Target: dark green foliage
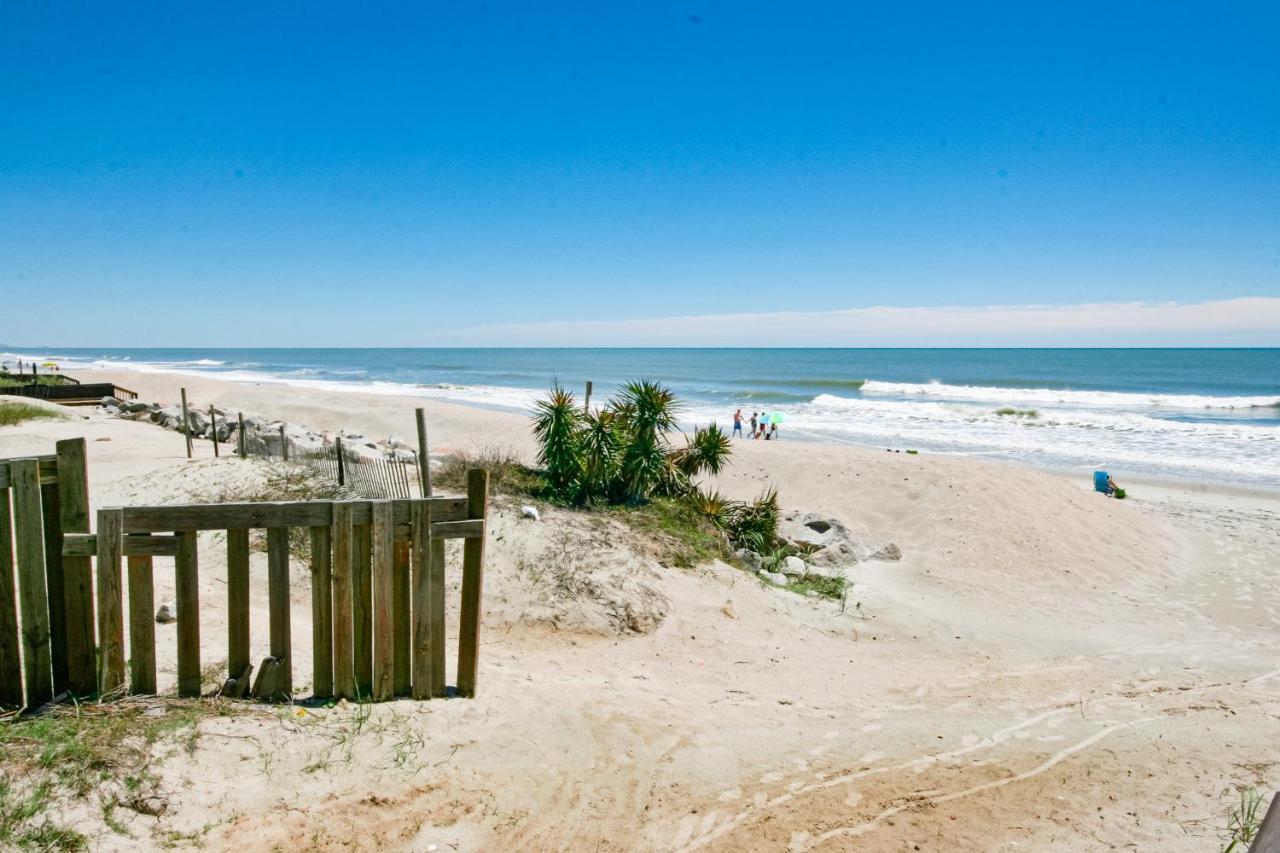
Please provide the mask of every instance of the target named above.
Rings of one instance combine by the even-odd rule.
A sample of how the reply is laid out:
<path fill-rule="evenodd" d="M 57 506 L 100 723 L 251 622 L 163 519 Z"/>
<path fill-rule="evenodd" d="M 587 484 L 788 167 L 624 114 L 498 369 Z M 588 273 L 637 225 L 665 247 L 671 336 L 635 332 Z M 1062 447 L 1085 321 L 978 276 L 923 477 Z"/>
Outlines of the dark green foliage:
<path fill-rule="evenodd" d="M 670 509 L 679 506 L 686 523 L 691 514 L 698 519 L 698 537 L 710 531 L 716 547 L 693 548 L 700 558 L 734 543 L 764 554 L 776 548 L 778 504 L 776 491 L 770 490 L 752 503 L 733 502 L 717 492 L 700 491 L 695 483 L 700 476 L 720 474 L 733 453 L 729 437 L 715 424 L 695 429 L 678 448 L 671 446 L 669 435 L 676 427 L 681 405 L 669 389 L 657 382 L 642 380 L 624 384 L 617 397 L 595 411 L 581 412 L 573 395 L 557 385 L 536 406 L 533 429 L 539 445 L 538 459 L 546 485 L 543 496 L 570 504 L 625 504 L 636 508 L 662 502 L 664 524 L 677 528 L 682 522 Z"/>
<path fill-rule="evenodd" d="M 534 431 L 540 445 L 538 461 L 543 467 L 550 487 L 557 493 L 571 500 L 575 499 L 579 490 L 583 467 L 583 457 L 579 438 L 581 417 L 573 394 L 556 385 L 545 400 L 539 400 L 536 405 Z"/>

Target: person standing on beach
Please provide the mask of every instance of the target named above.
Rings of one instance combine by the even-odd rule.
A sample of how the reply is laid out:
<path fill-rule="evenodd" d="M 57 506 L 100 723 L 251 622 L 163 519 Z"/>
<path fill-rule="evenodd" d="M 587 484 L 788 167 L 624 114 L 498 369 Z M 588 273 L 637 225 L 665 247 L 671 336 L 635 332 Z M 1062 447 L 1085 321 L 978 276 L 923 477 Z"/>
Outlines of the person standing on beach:
<path fill-rule="evenodd" d="M 767 428 L 769 417 L 767 412 L 761 412 L 760 417 L 758 433 L 756 437 L 759 438 L 767 438 Z"/>
<path fill-rule="evenodd" d="M 736 436 L 742 439 L 742 420 L 743 416 L 740 407 L 735 413 L 733 417 L 733 429 L 731 437 Z"/>
<path fill-rule="evenodd" d="M 757 438 L 756 434 L 757 430 L 757 417 L 758 413 L 754 412 L 753 413 L 749 421 L 751 429 L 753 439 Z"/>

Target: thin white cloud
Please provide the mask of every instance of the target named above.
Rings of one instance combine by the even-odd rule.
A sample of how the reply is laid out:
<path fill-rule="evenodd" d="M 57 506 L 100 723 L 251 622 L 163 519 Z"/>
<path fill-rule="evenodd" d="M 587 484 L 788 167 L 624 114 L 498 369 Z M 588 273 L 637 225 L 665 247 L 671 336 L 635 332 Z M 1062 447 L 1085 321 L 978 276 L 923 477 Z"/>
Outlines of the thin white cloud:
<path fill-rule="evenodd" d="M 494 346 L 1014 346 L 1280 346 L 1280 297 L 1244 297 L 1195 303 L 1095 303 L 1064 306 L 1024 305 L 905 307 L 884 306 L 809 312 L 743 313 L 613 320 L 518 323 L 483 325 L 457 331 L 451 336 L 457 344 Z"/>

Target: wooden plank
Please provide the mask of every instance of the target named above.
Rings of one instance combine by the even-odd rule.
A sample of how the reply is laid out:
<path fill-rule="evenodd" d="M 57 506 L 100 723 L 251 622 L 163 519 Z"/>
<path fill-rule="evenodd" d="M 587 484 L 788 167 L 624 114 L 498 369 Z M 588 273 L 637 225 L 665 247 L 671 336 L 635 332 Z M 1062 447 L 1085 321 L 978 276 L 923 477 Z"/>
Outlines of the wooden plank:
<path fill-rule="evenodd" d="M 446 638 L 445 605 L 446 582 L 445 577 L 445 541 L 441 539 L 431 538 L 429 542 L 430 557 L 428 569 L 429 581 L 429 618 L 431 670 L 431 692 L 434 697 L 446 697 Z M 431 511 L 434 518 L 435 505 L 431 504 Z"/>
<path fill-rule="evenodd" d="M 411 560 L 413 639 L 411 652 L 412 662 L 412 695 L 414 699 L 425 700 L 432 696 L 432 676 L 430 588 L 430 557 L 431 504 L 426 501 L 414 501 L 413 508 Z"/>
<path fill-rule="evenodd" d="M 212 530 L 216 529 L 331 526 L 333 501 L 297 501 L 182 505 L 124 508 L 124 533 L 150 533 L 157 530 Z M 434 497 L 433 502 L 433 518 L 438 522 L 459 521 L 467 518 L 466 498 Z M 357 525 L 370 524 L 370 501 L 352 501 L 352 522 Z M 393 500 L 393 514 L 396 525 L 409 524 L 410 500 Z"/>
<path fill-rule="evenodd" d="M 45 576 L 44 537 L 42 519 L 42 505 L 37 462 L 34 458 L 11 461 L 14 535 L 16 549 L 17 583 L 21 620 L 20 636 L 26 686 L 26 705 L 33 708 L 53 698 L 49 613 Z"/>
<path fill-rule="evenodd" d="M 1248 853 L 1280 853 L 1280 793 L 1276 793 L 1273 798 L 1253 841 Z"/>
<path fill-rule="evenodd" d="M 353 529 L 353 575 L 352 592 L 354 677 L 358 696 L 368 697 L 372 690 L 373 677 L 372 666 L 372 613 L 371 546 L 369 525 L 355 525 Z"/>
<path fill-rule="evenodd" d="M 464 545 L 462 595 L 458 652 L 457 690 L 460 696 L 471 697 L 475 696 L 478 659 L 479 631 L 483 574 L 484 536 L 466 539 Z M 487 515 L 488 471 L 484 469 L 470 469 L 468 473 L 468 509 L 470 517 L 484 521 Z"/>
<path fill-rule="evenodd" d="M 48 604 L 53 687 L 55 694 L 66 691 L 68 678 L 67 663 L 67 631 L 63 558 L 59 483 L 54 483 L 40 485 L 42 521 L 44 540 L 45 582 Z"/>
<path fill-rule="evenodd" d="M 291 688 L 289 684 L 291 672 L 287 661 L 274 657 L 267 657 L 263 662 L 258 672 L 258 676 L 253 685 L 252 696 L 265 701 L 288 701 L 291 697 Z"/>
<path fill-rule="evenodd" d="M 483 520 L 463 520 L 465 521 L 437 522 L 432 525 L 431 535 L 433 539 L 477 538 L 484 535 L 485 524 Z"/>
<path fill-rule="evenodd" d="M 38 464 L 40 483 L 44 484 L 57 482 L 56 455 L 41 455 L 27 458 L 34 458 Z M 11 460 L 0 460 L 0 489 L 7 489 L 12 487 L 12 481 L 10 466 Z M 83 439 L 75 439 L 75 441 L 83 441 Z"/>
<path fill-rule="evenodd" d="M 334 690 L 333 657 L 331 527 L 314 527 L 310 529 L 311 547 L 313 654 L 313 692 L 316 697 L 332 697 Z"/>
<path fill-rule="evenodd" d="M 279 692 L 292 696 L 291 625 L 289 571 L 289 545 L 287 528 L 276 527 L 267 530 L 269 620 L 271 657 L 275 659 L 280 669 L 277 686 Z M 259 676 L 266 667 L 265 662 Z"/>
<path fill-rule="evenodd" d="M 394 664 L 392 611 L 394 590 L 394 554 L 393 527 L 390 502 L 375 501 L 373 507 L 373 522 L 371 526 L 372 557 L 373 617 L 373 683 L 371 695 L 375 701 L 387 700 L 393 697 Z"/>
<path fill-rule="evenodd" d="M 63 575 L 63 594 L 67 648 L 67 689 L 73 694 L 86 697 L 97 690 L 95 623 L 91 558 L 96 554 L 96 539 L 89 551 L 68 557 L 65 550 L 67 535 L 86 535 L 90 527 L 90 515 L 85 438 L 59 440 L 56 444 L 56 461 L 59 496 L 60 527 L 64 544 L 62 565 Z"/>
<path fill-rule="evenodd" d="M 175 560 L 175 576 L 177 620 L 177 685 L 179 697 L 199 697 L 201 693 L 201 679 L 199 608 L 197 538 L 195 531 L 181 531 L 179 535 L 179 548 Z"/>
<path fill-rule="evenodd" d="M 129 649 L 130 693 L 153 696 L 156 692 L 155 611 L 153 577 L 153 562 L 151 556 L 129 556 L 127 562 L 129 613 Z"/>
<path fill-rule="evenodd" d="M 219 451 L 219 444 L 217 436 L 217 417 L 215 407 L 210 405 L 210 436 L 213 445 L 214 457 L 217 458 L 220 456 Z"/>
<path fill-rule="evenodd" d="M 98 640 L 98 689 L 101 696 L 109 696 L 125 688 L 125 656 L 121 562 L 122 558 L 121 511 L 117 509 L 104 509 L 97 512 L 97 538 L 96 577 Z"/>
<path fill-rule="evenodd" d="M 124 541 L 124 556 L 145 556 L 149 557 L 162 556 L 172 557 L 176 556 L 180 541 L 176 535 L 157 535 L 129 534 Z M 97 544 L 97 534 L 85 533 L 63 534 L 62 552 L 64 559 L 64 575 L 67 560 L 77 557 L 86 557 L 96 554 Z"/>
<path fill-rule="evenodd" d="M 23 684 L 19 643 L 19 635 L 14 568 L 10 492 L 7 488 L 0 488 L 0 707 L 21 707 L 23 703 Z"/>
<path fill-rule="evenodd" d="M 185 438 L 186 454 L 188 459 L 193 458 L 193 447 L 186 391 L 185 387 L 180 389 L 181 399 L 183 433 Z"/>
<path fill-rule="evenodd" d="M 411 679 L 410 651 L 413 627 L 411 617 L 410 542 L 404 541 L 394 543 L 394 567 L 392 608 L 393 678 L 393 691 L 396 696 L 406 696 L 410 695 Z"/>
<path fill-rule="evenodd" d="M 332 562 L 333 592 L 333 630 L 334 688 L 335 696 L 350 699 L 356 698 L 353 653 L 352 576 L 353 570 L 351 504 L 343 502 L 334 504 L 331 538 L 333 551 Z"/>
<path fill-rule="evenodd" d="M 228 633 L 228 677 L 237 680 L 251 664 L 250 659 L 250 559 L 249 530 L 240 528 L 226 530 L 227 556 Z"/>

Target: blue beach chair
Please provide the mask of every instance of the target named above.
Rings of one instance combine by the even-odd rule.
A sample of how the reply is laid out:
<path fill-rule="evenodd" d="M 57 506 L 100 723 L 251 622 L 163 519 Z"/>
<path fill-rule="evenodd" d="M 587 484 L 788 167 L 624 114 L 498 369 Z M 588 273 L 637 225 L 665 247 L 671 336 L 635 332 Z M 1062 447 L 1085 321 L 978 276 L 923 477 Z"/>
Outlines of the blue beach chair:
<path fill-rule="evenodd" d="M 1109 486 L 1109 474 L 1105 471 L 1095 471 L 1093 475 L 1094 481 L 1094 487 L 1096 491 L 1105 495 L 1110 493 Z"/>

